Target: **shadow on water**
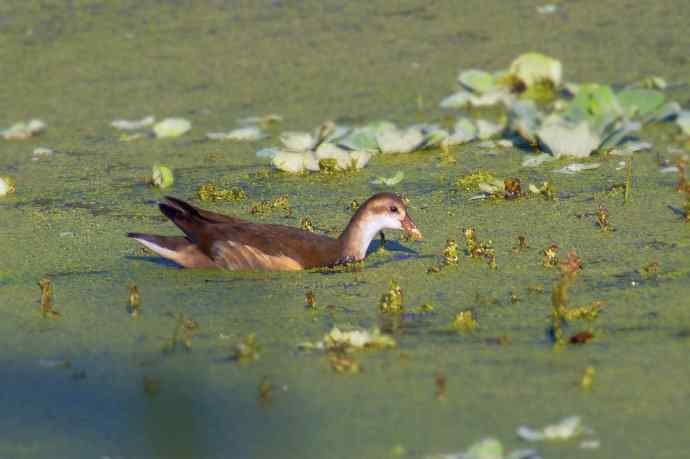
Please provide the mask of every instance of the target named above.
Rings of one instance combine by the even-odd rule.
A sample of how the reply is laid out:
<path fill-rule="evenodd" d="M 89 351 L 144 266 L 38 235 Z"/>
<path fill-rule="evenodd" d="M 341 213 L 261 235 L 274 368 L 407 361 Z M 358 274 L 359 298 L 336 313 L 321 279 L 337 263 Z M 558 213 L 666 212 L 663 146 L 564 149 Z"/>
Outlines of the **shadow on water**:
<path fill-rule="evenodd" d="M 51 365 L 38 363 L 34 366 L 5 365 L 0 402 L 13 415 L 0 418 L 3 440 L 0 444 L 0 457 L 104 457 L 217 458 L 226 457 L 243 458 L 254 457 L 254 451 L 293 437 L 309 443 L 310 428 L 286 421 L 290 414 L 275 406 L 265 406 L 258 402 L 257 387 L 259 379 L 249 371 L 236 379 L 233 390 L 221 391 L 214 387 L 210 375 L 197 363 L 186 361 L 182 367 L 171 368 L 160 366 L 141 368 L 124 368 L 118 364 L 104 370 L 102 363 L 90 366 L 87 361 L 85 367 L 73 368 L 71 363 Z M 280 429 L 266 429 L 269 415 L 282 425 Z M 228 373 L 234 372 L 234 368 L 228 365 Z"/>

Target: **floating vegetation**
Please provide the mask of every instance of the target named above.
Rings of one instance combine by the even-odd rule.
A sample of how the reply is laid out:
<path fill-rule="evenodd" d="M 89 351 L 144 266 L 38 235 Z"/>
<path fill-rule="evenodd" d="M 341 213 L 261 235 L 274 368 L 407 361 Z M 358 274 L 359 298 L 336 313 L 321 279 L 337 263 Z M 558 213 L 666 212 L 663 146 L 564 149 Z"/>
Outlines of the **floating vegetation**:
<path fill-rule="evenodd" d="M 382 295 L 379 306 L 380 311 L 383 313 L 397 313 L 403 311 L 403 294 L 400 285 L 395 281 L 391 279 L 388 292 Z"/>
<path fill-rule="evenodd" d="M 454 239 L 448 239 L 445 246 L 442 254 L 443 256 L 443 261 L 445 265 L 454 265 L 458 264 L 459 257 L 458 254 L 458 246 Z"/>
<path fill-rule="evenodd" d="M 260 407 L 267 407 L 270 405 L 272 400 L 273 386 L 267 376 L 264 376 L 259 384 L 258 389 L 258 395 L 257 402 Z"/>
<path fill-rule="evenodd" d="M 525 250 L 529 248 L 529 246 L 527 242 L 526 236 L 522 235 L 518 235 L 517 238 L 517 243 L 512 249 L 513 253 L 516 254 L 520 253 Z"/>
<path fill-rule="evenodd" d="M 153 132 L 156 138 L 174 138 L 183 135 L 191 129 L 191 123 L 187 120 L 183 118 L 167 118 L 153 125 Z"/>
<path fill-rule="evenodd" d="M 291 207 L 289 205 L 289 199 L 287 195 L 282 195 L 270 200 L 263 200 L 259 202 L 254 203 L 251 207 L 250 212 L 253 214 L 264 214 L 271 213 L 275 211 L 281 211 L 285 212 L 289 215 L 291 215 L 292 211 Z"/>
<path fill-rule="evenodd" d="M 46 147 L 38 147 L 33 150 L 31 159 L 34 161 L 40 160 L 42 158 L 46 158 L 51 156 L 54 154 L 54 150 L 51 149 Z"/>
<path fill-rule="evenodd" d="M 244 340 L 237 344 L 231 354 L 231 360 L 243 363 L 256 361 L 260 355 L 260 347 L 257 342 L 255 333 L 251 333 L 244 338 Z"/>
<path fill-rule="evenodd" d="M 239 202 L 247 199 L 247 193 L 242 189 L 238 187 L 233 187 L 229 189 L 218 188 L 215 184 L 209 182 L 201 185 L 197 190 L 197 197 L 202 201 L 216 201 Z"/>
<path fill-rule="evenodd" d="M 463 230 L 465 238 L 467 255 L 471 258 L 484 258 L 492 269 L 497 269 L 495 249 L 492 248 L 493 243 L 491 240 L 483 241 L 478 241 L 476 237 L 476 229 L 469 227 Z"/>
<path fill-rule="evenodd" d="M 185 350 L 190 350 L 192 346 L 192 339 L 200 330 L 199 324 L 194 320 L 186 316 L 182 313 L 177 313 L 175 316 L 175 325 L 172 336 L 166 340 L 162 351 L 166 353 L 171 353 L 177 350 L 177 346 L 181 343 Z"/>
<path fill-rule="evenodd" d="M 589 390 L 591 389 L 594 381 L 595 370 L 592 366 L 588 366 L 585 370 L 580 382 L 580 386 L 582 389 Z"/>
<path fill-rule="evenodd" d="M 272 126 L 283 122 L 283 117 L 280 115 L 271 113 L 266 115 L 249 117 L 238 120 L 239 124 L 244 126 L 253 125 L 259 126 L 263 128 L 268 128 Z"/>
<path fill-rule="evenodd" d="M 610 224 L 609 219 L 609 212 L 607 208 L 602 205 L 601 204 L 598 208 L 596 213 L 597 223 L 601 230 L 605 232 L 612 232 L 616 229 Z"/>
<path fill-rule="evenodd" d="M 52 290 L 51 279 L 47 277 L 45 277 L 38 282 L 38 286 L 39 286 L 41 290 L 40 309 L 41 314 L 44 318 L 48 318 L 55 319 L 59 317 L 60 313 L 53 309 L 53 294 Z"/>
<path fill-rule="evenodd" d="M 582 344 L 586 343 L 591 340 L 594 336 L 593 332 L 587 331 L 582 331 L 570 337 L 569 342 L 572 344 Z"/>
<path fill-rule="evenodd" d="M 255 142 L 267 137 L 261 130 L 261 129 L 255 126 L 246 126 L 226 132 L 218 132 L 206 133 L 206 138 L 213 140 L 224 140 L 238 142 Z"/>
<path fill-rule="evenodd" d="M 151 397 L 155 396 L 160 392 L 161 382 L 159 378 L 144 376 L 142 383 L 142 386 L 145 394 Z"/>
<path fill-rule="evenodd" d="M 46 128 L 46 123 L 38 119 L 33 119 L 27 122 L 19 122 L 6 129 L 0 129 L 0 135 L 7 140 L 25 140 L 40 135 Z"/>
<path fill-rule="evenodd" d="M 382 334 L 378 328 L 374 328 L 370 330 L 355 329 L 347 331 L 343 331 L 334 326 L 333 329 L 325 335 L 322 340 L 314 343 L 308 342 L 303 342 L 298 345 L 299 349 L 308 350 L 316 349 L 320 350 L 349 352 L 366 349 L 374 349 L 391 348 L 397 345 L 396 341 L 390 336 Z"/>
<path fill-rule="evenodd" d="M 690 111 L 682 111 L 677 114 L 676 120 L 676 124 L 680 127 L 684 135 L 690 136 Z"/>
<path fill-rule="evenodd" d="M 543 182 L 541 187 L 538 187 L 532 184 L 530 184 L 528 188 L 530 192 L 534 194 L 538 194 L 542 195 L 545 199 L 550 200 L 555 200 L 557 196 L 557 191 L 551 182 Z"/>
<path fill-rule="evenodd" d="M 328 352 L 327 356 L 330 367 L 337 373 L 342 374 L 356 374 L 361 372 L 361 368 L 358 362 L 353 357 L 342 352 L 332 351 L 334 352 Z"/>
<path fill-rule="evenodd" d="M 111 122 L 111 126 L 119 130 L 129 131 L 136 130 L 140 130 L 149 127 L 155 123 L 155 116 L 149 115 L 139 120 L 135 120 L 117 119 Z"/>
<path fill-rule="evenodd" d="M 587 163 L 589 164 L 581 163 L 573 163 L 565 166 L 559 169 L 554 170 L 555 173 L 557 173 L 569 175 L 573 175 L 580 172 L 589 170 L 593 170 L 598 168 L 602 165 L 598 163 Z"/>
<path fill-rule="evenodd" d="M 300 225 L 303 230 L 311 232 L 315 232 L 315 229 L 312 221 L 309 217 L 305 217 L 301 219 Z"/>
<path fill-rule="evenodd" d="M 512 451 L 508 454 L 504 454 L 504 447 L 498 439 L 492 437 L 488 437 L 470 446 L 467 450 L 449 454 L 438 454 L 428 455 L 423 459 L 542 459 L 535 450 L 528 449 L 521 449 Z"/>
<path fill-rule="evenodd" d="M 587 428 L 582 425 L 580 416 L 571 416 L 563 419 L 557 423 L 547 426 L 542 429 L 535 429 L 525 426 L 520 426 L 516 432 L 521 439 L 529 441 L 560 441 L 572 439 L 590 432 Z"/>
<path fill-rule="evenodd" d="M 317 307 L 316 297 L 312 290 L 307 288 L 305 288 L 305 292 L 306 307 L 309 309 L 316 309 Z"/>
<path fill-rule="evenodd" d="M 543 250 L 543 267 L 554 267 L 559 265 L 559 260 L 558 256 L 559 246 L 553 242 L 550 246 Z"/>
<path fill-rule="evenodd" d="M 626 173 L 624 195 L 624 204 L 628 204 L 631 198 L 633 182 L 633 161 L 631 156 L 626 161 Z"/>
<path fill-rule="evenodd" d="M 465 191 L 471 192 L 475 192 L 480 190 L 480 184 L 485 183 L 489 183 L 493 182 L 497 180 L 492 174 L 482 170 L 478 170 L 470 174 L 460 178 L 456 180 L 456 185 L 461 188 Z"/>
<path fill-rule="evenodd" d="M 678 192 L 684 192 L 686 196 L 686 201 L 684 205 L 685 221 L 690 223 L 690 182 L 688 181 L 686 173 L 688 164 L 688 160 L 687 156 L 683 156 L 677 160 L 677 165 L 679 177 L 677 188 Z"/>
<path fill-rule="evenodd" d="M 381 176 L 379 176 L 375 179 L 369 183 L 376 186 L 383 186 L 390 187 L 396 185 L 401 182 L 404 178 L 404 173 L 401 171 L 397 171 L 396 174 L 389 178 Z"/>
<path fill-rule="evenodd" d="M 456 314 L 452 322 L 452 327 L 456 330 L 462 332 L 470 332 L 474 330 L 478 326 L 478 322 L 474 318 L 473 314 L 471 310 L 466 310 L 460 312 Z"/>
<path fill-rule="evenodd" d="M 520 179 L 518 178 L 510 178 L 504 180 L 504 193 L 503 195 L 504 199 L 509 200 L 515 199 L 523 196 Z"/>
<path fill-rule="evenodd" d="M 133 319 L 139 318 L 141 311 L 141 298 L 140 293 L 138 288 L 135 284 L 130 282 L 128 286 L 129 293 L 128 294 L 128 305 L 127 310 L 130 315 Z"/>
<path fill-rule="evenodd" d="M 151 185 L 161 189 L 168 188 L 173 185 L 174 181 L 174 177 L 171 169 L 166 166 L 155 164 L 152 169 L 152 175 L 150 181 Z"/>
<path fill-rule="evenodd" d="M 0 197 L 4 197 L 8 195 L 16 193 L 16 184 L 15 180 L 11 177 L 7 176 L 0 176 Z"/>
<path fill-rule="evenodd" d="M 446 400 L 447 396 L 447 383 L 446 376 L 440 372 L 436 372 L 434 380 L 436 388 L 436 392 L 435 396 L 437 400 L 442 401 Z"/>

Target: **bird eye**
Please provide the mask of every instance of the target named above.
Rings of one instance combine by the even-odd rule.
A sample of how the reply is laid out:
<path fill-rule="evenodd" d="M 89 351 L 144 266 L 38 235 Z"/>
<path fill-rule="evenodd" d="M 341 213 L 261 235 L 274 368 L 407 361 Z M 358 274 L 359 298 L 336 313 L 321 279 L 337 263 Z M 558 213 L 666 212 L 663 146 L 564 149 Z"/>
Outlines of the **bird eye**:
<path fill-rule="evenodd" d="M 391 206 L 389 209 L 391 212 L 396 213 L 398 212 L 398 208 L 395 206 Z"/>

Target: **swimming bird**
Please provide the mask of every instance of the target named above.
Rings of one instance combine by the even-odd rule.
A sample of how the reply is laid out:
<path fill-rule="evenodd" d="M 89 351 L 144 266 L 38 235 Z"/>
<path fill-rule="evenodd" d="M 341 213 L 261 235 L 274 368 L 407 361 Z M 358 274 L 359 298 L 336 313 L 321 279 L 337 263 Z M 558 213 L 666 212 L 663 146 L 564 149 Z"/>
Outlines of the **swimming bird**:
<path fill-rule="evenodd" d="M 373 196 L 360 206 L 340 236 L 335 238 L 283 225 L 257 223 L 197 208 L 177 198 L 167 197 L 159 203 L 159 209 L 186 235 L 182 236 L 164 236 L 129 232 L 127 236 L 136 240 L 162 257 L 188 268 L 208 268 L 217 267 L 232 270 L 295 271 L 313 268 L 334 266 L 364 259 L 372 239 L 384 229 L 402 230 L 420 240 L 422 235 L 407 212 L 407 207 L 401 198 L 393 193 L 383 192 Z"/>

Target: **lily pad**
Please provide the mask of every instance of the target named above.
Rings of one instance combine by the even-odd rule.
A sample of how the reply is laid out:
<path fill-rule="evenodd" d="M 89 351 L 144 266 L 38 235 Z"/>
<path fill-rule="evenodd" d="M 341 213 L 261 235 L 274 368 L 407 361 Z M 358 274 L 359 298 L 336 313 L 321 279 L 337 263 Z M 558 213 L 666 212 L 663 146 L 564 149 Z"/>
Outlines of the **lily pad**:
<path fill-rule="evenodd" d="M 191 129 L 191 123 L 187 120 L 183 118 L 166 118 L 153 126 L 153 132 L 157 138 L 174 138 L 183 135 Z"/>
<path fill-rule="evenodd" d="M 401 182 L 404 178 L 404 174 L 402 171 L 398 171 L 394 176 L 387 178 L 388 177 L 379 176 L 375 179 L 370 182 L 372 185 L 381 186 L 393 186 Z"/>
<path fill-rule="evenodd" d="M 472 69 L 461 72 L 458 78 L 458 82 L 465 88 L 475 93 L 482 94 L 495 90 L 496 86 L 496 80 L 492 74 L 481 70 Z"/>
<path fill-rule="evenodd" d="M 232 130 L 226 133 L 207 133 L 207 138 L 214 140 L 226 140 L 240 142 L 252 142 L 260 140 L 265 137 L 261 129 L 255 126 L 248 126 Z"/>
<path fill-rule="evenodd" d="M 601 142 L 600 138 L 591 129 L 589 123 L 583 120 L 574 126 L 564 122 L 555 120 L 542 125 L 537 132 L 537 138 L 547 152 L 551 153 L 555 157 L 570 156 L 582 158 L 590 156 L 591 153 L 597 149 Z"/>
<path fill-rule="evenodd" d="M 155 123 L 155 116 L 149 115 L 139 120 L 135 120 L 117 119 L 111 122 L 111 126 L 119 130 L 123 130 L 127 131 L 132 130 L 137 130 L 147 128 Z"/>
<path fill-rule="evenodd" d="M 33 119 L 28 122 L 22 122 L 16 123 L 9 128 L 8 129 L 0 130 L 0 135 L 7 140 L 23 140 L 37 136 L 46 129 L 46 123 L 38 119 Z"/>
<path fill-rule="evenodd" d="M 413 128 L 409 128 L 404 131 L 394 127 L 377 131 L 376 138 L 381 153 L 386 154 L 392 154 L 409 153 L 419 149 L 424 145 L 425 138 L 421 130 Z"/>
<path fill-rule="evenodd" d="M 471 120 L 465 117 L 458 119 L 454 126 L 454 132 L 446 139 L 446 143 L 450 146 L 457 145 L 473 141 L 477 138 L 478 131 L 477 128 Z"/>
<path fill-rule="evenodd" d="M 517 78 L 528 88 L 534 85 L 547 81 L 556 86 L 560 85 L 562 76 L 562 67 L 561 62 L 557 60 L 536 52 L 531 52 L 520 55 L 512 62 L 509 71 L 510 75 Z"/>
<path fill-rule="evenodd" d="M 153 166 L 152 172 L 151 183 L 152 185 L 161 189 L 168 188 L 173 185 L 174 181 L 174 177 L 171 169 L 167 167 L 162 165 L 157 164 Z"/>
<path fill-rule="evenodd" d="M 690 136 L 690 111 L 681 111 L 676 118 L 676 122 L 681 129 L 684 134 Z"/>
<path fill-rule="evenodd" d="M 4 197 L 8 195 L 16 192 L 16 185 L 14 180 L 10 177 L 6 176 L 2 176 L 0 179 L 0 197 Z"/>
<path fill-rule="evenodd" d="M 469 91 L 461 90 L 442 99 L 440 103 L 440 107 L 444 109 L 460 109 L 466 107 L 470 102 L 473 96 Z"/>
<path fill-rule="evenodd" d="M 538 430 L 525 426 L 520 426 L 517 430 L 517 435 L 521 438 L 528 441 L 562 441 L 577 437 L 589 431 L 582 425 L 580 416 L 572 416 L 563 419 L 556 424 L 548 425 L 542 429 Z"/>
<path fill-rule="evenodd" d="M 553 171 L 553 172 L 562 174 L 573 175 L 579 172 L 596 169 L 602 165 L 598 163 L 573 163 L 558 169 Z"/>
<path fill-rule="evenodd" d="M 650 89 L 634 88 L 636 89 L 627 89 L 620 92 L 616 95 L 626 117 L 630 118 L 637 117 L 645 117 L 652 113 L 663 105 L 665 101 L 665 95 L 661 92 L 656 90 Z"/>

